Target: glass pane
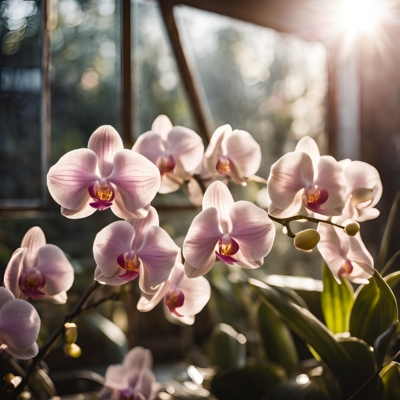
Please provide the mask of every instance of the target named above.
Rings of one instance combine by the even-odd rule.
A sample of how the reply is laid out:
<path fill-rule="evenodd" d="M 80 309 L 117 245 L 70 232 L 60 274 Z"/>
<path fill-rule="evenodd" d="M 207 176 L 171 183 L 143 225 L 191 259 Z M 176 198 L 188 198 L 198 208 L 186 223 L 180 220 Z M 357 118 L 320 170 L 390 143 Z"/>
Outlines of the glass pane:
<path fill-rule="evenodd" d="M 0 42 L 1 46 L 0 69 L 0 172 L 2 187 L 0 193 L 0 207 L 36 207 L 41 205 L 44 191 L 45 155 L 44 141 L 42 125 L 43 83 L 42 58 L 42 4 L 35 1 L 6 1 L 0 2 Z"/>

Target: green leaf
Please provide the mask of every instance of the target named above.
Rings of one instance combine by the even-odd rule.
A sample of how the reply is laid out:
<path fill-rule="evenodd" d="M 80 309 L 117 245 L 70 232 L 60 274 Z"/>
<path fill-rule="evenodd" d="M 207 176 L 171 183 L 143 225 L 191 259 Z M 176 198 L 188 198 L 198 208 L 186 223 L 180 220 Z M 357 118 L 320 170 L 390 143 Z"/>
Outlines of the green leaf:
<path fill-rule="evenodd" d="M 246 354 L 245 337 L 234 330 L 234 328 L 226 324 L 222 323 L 216 325 L 213 330 L 211 338 L 211 345 L 210 360 L 212 365 L 225 369 L 232 368 L 243 368 L 246 362 Z"/>
<path fill-rule="evenodd" d="M 388 285 L 393 290 L 396 285 L 400 282 L 400 271 L 396 271 L 388 275 L 383 278 Z"/>
<path fill-rule="evenodd" d="M 280 367 L 270 364 L 266 365 L 254 366 L 248 366 L 242 369 L 230 371 L 225 371 L 217 374 L 213 379 L 211 385 L 211 390 L 213 394 L 217 396 L 219 400 L 260 400 L 265 398 L 274 386 L 286 378 L 285 372 Z"/>
<path fill-rule="evenodd" d="M 261 340 L 268 358 L 270 360 L 282 366 L 288 375 L 291 375 L 297 368 L 299 360 L 298 361 L 297 351 L 292 337 L 288 329 L 274 309 L 265 303 L 261 303 L 258 313 L 258 323 Z"/>
<path fill-rule="evenodd" d="M 389 328 L 384 332 L 375 340 L 374 345 L 375 354 L 377 366 L 380 367 L 382 364 L 384 360 L 385 355 L 390 342 L 393 336 L 397 330 L 399 323 L 397 320 L 389 325 Z"/>
<path fill-rule="evenodd" d="M 391 400 L 400 399 L 400 364 L 396 362 L 392 362 L 387 369 L 383 370 L 382 380 L 384 388 L 383 391 L 382 400 Z"/>
<path fill-rule="evenodd" d="M 369 279 L 369 284 L 363 286 L 357 296 L 350 317 L 350 330 L 351 336 L 357 337 L 363 340 L 372 346 L 377 338 L 386 330 L 391 323 L 397 320 L 398 313 L 396 300 L 394 294 L 388 285 L 377 272 Z"/>
<path fill-rule="evenodd" d="M 354 303 L 354 293 L 352 287 L 347 279 L 340 277 L 341 285 L 336 281 L 326 264 L 324 262 L 322 275 L 323 285 L 323 291 L 321 295 L 321 306 L 327 327 L 334 333 L 347 332 L 349 331 L 349 323 L 351 311 Z"/>
<path fill-rule="evenodd" d="M 279 292 L 267 285 L 251 278 L 249 282 L 253 289 L 263 301 L 272 306 L 280 315 L 284 323 L 303 340 L 314 348 L 321 358 L 331 370 L 337 378 L 345 395 L 351 395 L 365 382 L 360 379 L 356 366 L 352 365 L 353 362 L 352 357 L 340 343 L 335 338 L 331 332 L 312 314 L 307 310 L 297 305 L 290 301 Z"/>

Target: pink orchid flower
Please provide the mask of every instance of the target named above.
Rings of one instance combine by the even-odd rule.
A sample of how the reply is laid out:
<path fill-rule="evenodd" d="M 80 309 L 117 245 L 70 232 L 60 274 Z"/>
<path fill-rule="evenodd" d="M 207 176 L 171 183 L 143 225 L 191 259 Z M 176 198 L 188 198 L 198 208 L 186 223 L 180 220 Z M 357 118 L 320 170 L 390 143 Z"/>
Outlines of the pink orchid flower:
<path fill-rule="evenodd" d="M 32 298 L 43 298 L 55 303 L 62 304 L 66 302 L 67 298 L 66 292 L 72 286 L 74 279 L 74 270 L 67 258 L 61 249 L 54 245 L 50 244 L 46 244 L 46 239 L 42 230 L 38 227 L 32 227 L 25 235 L 21 244 L 21 248 L 17 249 L 12 256 L 7 266 L 4 277 L 4 284 L 13 294 L 17 298 L 25 299 Z"/>
<path fill-rule="evenodd" d="M 338 283 L 340 283 L 340 276 L 345 277 L 357 284 L 368 283 L 368 279 L 374 274 L 374 264 L 373 259 L 363 243 L 359 233 L 355 236 L 349 236 L 341 229 L 325 223 L 320 223 L 317 230 L 320 234 L 320 240 L 318 244 L 318 249 Z"/>
<path fill-rule="evenodd" d="M 94 256 L 97 266 L 95 273 L 95 280 L 110 285 L 121 285 L 139 276 L 139 286 L 145 293 L 152 294 L 156 291 L 155 287 L 166 281 L 174 265 L 179 252 L 179 248 L 164 230 L 158 226 L 158 216 L 156 211 L 152 206 L 146 218 L 140 219 L 129 219 L 125 221 L 118 221 L 111 224 L 98 233 L 95 239 L 93 248 Z"/>
<path fill-rule="evenodd" d="M 284 218 L 298 214 L 303 206 L 311 212 L 327 216 L 336 216 L 341 215 L 344 205 L 344 199 L 346 182 L 343 170 L 335 159 L 330 156 L 321 156 L 317 145 L 311 137 L 305 137 L 298 142 L 294 152 L 289 152 L 272 165 L 270 175 L 268 179 L 268 192 L 271 202 L 269 213 L 277 217 Z"/>
<path fill-rule="evenodd" d="M 155 196 L 160 184 L 160 175 L 158 169 L 142 155 L 123 149 L 123 143 L 117 131 L 112 126 L 101 126 L 90 137 L 87 149 L 74 150 L 64 155 L 48 172 L 47 182 L 50 193 L 56 202 L 61 205 L 61 211 L 64 216 L 75 219 L 89 216 L 97 210 L 104 210 L 110 207 L 114 214 L 121 218 L 142 218 L 147 214 L 151 201 Z"/>
<path fill-rule="evenodd" d="M 29 303 L 24 300 L 14 298 L 13 294 L 6 288 L 0 286 L 0 352 L 7 348 L 7 351 L 13 356 L 20 359 L 29 359 L 35 357 L 38 352 L 38 346 L 36 342 L 39 333 L 40 325 L 40 318 L 35 308 Z"/>
<path fill-rule="evenodd" d="M 204 152 L 204 146 L 201 138 L 197 133 L 190 129 L 180 126 L 173 126 L 168 117 L 164 115 L 160 115 L 153 122 L 151 130 L 141 135 L 133 146 L 132 150 L 143 155 L 158 167 L 161 175 L 161 185 L 159 189 L 159 193 L 169 193 L 178 190 L 184 180 L 189 180 L 196 171 L 200 167 Z"/>
<path fill-rule="evenodd" d="M 212 267 L 216 258 L 229 265 L 237 264 L 245 268 L 257 268 L 262 265 L 264 257 L 270 252 L 275 236 L 275 228 L 267 213 L 252 203 L 245 201 L 234 202 L 230 191 L 222 182 L 216 181 L 209 186 L 204 196 L 203 203 L 203 211 L 193 220 L 183 245 L 183 254 L 185 258 L 185 272 L 188 277 L 193 278 L 206 274 Z"/>
<path fill-rule="evenodd" d="M 261 159 L 261 150 L 259 145 L 247 131 L 241 130 L 232 130 L 231 125 L 224 125 L 216 129 L 212 136 L 208 147 L 204 155 L 204 162 L 202 176 L 205 180 L 211 180 L 219 177 L 224 178 L 230 178 L 236 183 L 240 185 L 245 185 L 249 179 L 260 180 L 261 178 L 254 176 L 260 167 Z"/>
<path fill-rule="evenodd" d="M 380 212 L 374 207 L 381 198 L 383 189 L 379 173 L 374 167 L 367 163 L 359 161 L 352 161 L 348 159 L 339 162 L 344 171 L 346 182 L 346 201 L 342 216 L 334 218 L 335 222 L 339 224 L 348 219 L 355 220 L 361 222 L 379 217 Z"/>
<path fill-rule="evenodd" d="M 188 325 L 192 325 L 195 320 L 195 315 L 201 311 L 210 299 L 211 291 L 210 285 L 204 277 L 199 277 L 192 279 L 187 278 L 184 272 L 184 266 L 179 262 L 174 267 L 168 280 L 159 288 L 158 292 L 151 297 L 147 295 L 142 296 L 137 305 L 138 310 L 142 312 L 147 312 L 151 310 L 163 299 L 170 312 L 178 318 L 182 322 Z"/>
<path fill-rule="evenodd" d="M 150 351 L 141 347 L 135 347 L 126 355 L 122 364 L 110 365 L 106 370 L 104 387 L 100 392 L 98 396 L 99 400 L 154 400 L 162 386 L 156 382 L 156 378 L 151 370 L 152 364 L 152 356 Z"/>

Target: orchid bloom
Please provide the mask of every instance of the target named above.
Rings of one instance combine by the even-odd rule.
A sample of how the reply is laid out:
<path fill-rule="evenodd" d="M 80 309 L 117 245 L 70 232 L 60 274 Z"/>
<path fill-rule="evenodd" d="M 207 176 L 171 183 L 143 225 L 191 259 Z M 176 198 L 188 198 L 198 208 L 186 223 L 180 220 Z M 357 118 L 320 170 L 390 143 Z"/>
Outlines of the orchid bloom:
<path fill-rule="evenodd" d="M 245 201 L 234 202 L 229 190 L 221 181 L 216 181 L 209 186 L 204 196 L 203 203 L 203 211 L 195 217 L 190 227 L 183 246 L 183 254 L 185 258 L 185 272 L 188 277 L 193 278 L 206 274 L 212 267 L 216 258 L 229 265 L 237 264 L 245 268 L 257 268 L 262 265 L 264 257 L 270 252 L 275 236 L 275 228 L 267 213 L 252 203 Z"/>
<path fill-rule="evenodd" d="M 164 230 L 158 226 L 159 222 L 156 210 L 152 206 L 146 218 L 140 219 L 129 219 L 125 221 L 117 221 L 107 226 L 97 234 L 93 246 L 94 258 L 97 264 L 95 279 L 101 283 L 112 285 L 121 285 L 139 276 L 139 285 L 143 292 L 150 294 L 155 293 L 157 286 L 166 281 L 174 265 L 179 251 L 178 247 Z"/>
<path fill-rule="evenodd" d="M 132 150 L 143 155 L 159 168 L 161 176 L 161 185 L 159 189 L 159 193 L 169 193 L 178 190 L 184 180 L 190 180 L 191 177 L 201 165 L 204 152 L 204 146 L 201 138 L 197 133 L 190 129 L 180 126 L 173 126 L 168 117 L 164 115 L 159 115 L 153 123 L 151 130 L 141 135 L 133 146 Z"/>
<path fill-rule="evenodd" d="M 61 205 L 61 213 L 68 218 L 81 218 L 89 216 L 97 210 L 104 210 L 110 207 L 114 214 L 121 218 L 142 218 L 147 214 L 151 201 L 156 194 L 160 184 L 160 175 L 158 169 L 142 155 L 123 149 L 123 143 L 117 131 L 112 126 L 101 126 L 90 137 L 87 149 L 80 149 L 71 151 L 63 156 L 48 172 L 47 181 L 49 191 L 56 202 Z"/>
<path fill-rule="evenodd" d="M 347 159 L 339 162 L 344 171 L 346 182 L 346 203 L 341 217 L 335 217 L 334 221 L 339 224 L 345 220 L 349 219 L 361 222 L 379 217 L 380 211 L 373 207 L 378 203 L 382 195 L 382 183 L 378 172 L 374 167 L 367 163 L 359 161 L 352 161 Z"/>
<path fill-rule="evenodd" d="M 7 348 L 7 351 L 13 356 L 20 359 L 29 359 L 35 357 L 38 352 L 38 346 L 36 342 L 39 333 L 40 325 L 40 318 L 35 308 L 29 303 L 24 300 L 16 299 L 10 291 L 6 288 L 0 286 L 0 352 Z"/>
<path fill-rule="evenodd" d="M 320 223 L 317 230 L 320 234 L 320 240 L 317 246 L 319 251 L 330 269 L 336 280 L 340 283 L 340 276 L 345 277 L 357 284 L 368 283 L 368 279 L 374 274 L 374 264 L 373 259 L 363 243 L 359 232 L 354 236 L 349 236 L 341 229 L 325 223 Z"/>
<path fill-rule="evenodd" d="M 73 268 L 61 249 L 54 245 L 50 244 L 46 244 L 46 238 L 40 227 L 32 227 L 25 235 L 21 244 L 21 248 L 17 249 L 12 256 L 7 266 L 4 277 L 4 284 L 13 294 L 17 298 L 25 299 L 32 298 L 43 298 L 56 303 L 62 304 L 66 302 L 67 298 L 66 292 L 72 286 L 74 279 L 74 272 Z"/>
<path fill-rule="evenodd" d="M 195 319 L 195 315 L 201 311 L 210 299 L 211 292 L 210 285 L 204 277 L 199 277 L 192 279 L 187 278 L 184 272 L 184 266 L 179 262 L 174 267 L 169 278 L 159 289 L 157 293 L 150 297 L 146 295 L 142 296 L 137 305 L 138 310 L 142 312 L 146 312 L 151 310 L 163 299 L 170 312 L 182 322 L 188 325 L 192 325 Z"/>
<path fill-rule="evenodd" d="M 224 125 L 216 129 L 212 136 L 208 147 L 204 155 L 204 165 L 205 169 L 202 171 L 202 175 L 205 180 L 215 177 L 223 177 L 230 178 L 236 183 L 244 186 L 249 179 L 261 180 L 254 175 L 259 169 L 261 161 L 261 150 L 259 145 L 247 131 L 234 129 L 229 125 Z"/>
<path fill-rule="evenodd" d="M 100 392 L 98 396 L 98 400 L 154 400 L 162 386 L 156 382 L 156 378 L 151 370 L 152 364 L 152 356 L 150 351 L 138 346 L 129 351 L 122 364 L 110 365 L 106 370 L 104 387 Z"/>
<path fill-rule="evenodd" d="M 321 156 L 317 145 L 311 137 L 305 137 L 298 142 L 294 152 L 289 152 L 272 165 L 270 175 L 268 179 L 268 192 L 271 202 L 269 213 L 277 217 L 284 218 L 298 214 L 303 206 L 310 211 L 327 216 L 337 216 L 341 215 L 344 205 L 345 186 L 346 182 L 343 170 L 337 161 L 332 156 Z"/>

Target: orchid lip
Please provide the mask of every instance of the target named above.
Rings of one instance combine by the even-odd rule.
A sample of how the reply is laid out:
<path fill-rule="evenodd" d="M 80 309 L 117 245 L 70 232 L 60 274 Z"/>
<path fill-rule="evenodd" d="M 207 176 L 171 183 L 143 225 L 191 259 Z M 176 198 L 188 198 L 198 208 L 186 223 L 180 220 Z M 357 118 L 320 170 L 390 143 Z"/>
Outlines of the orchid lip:
<path fill-rule="evenodd" d="M 133 251 L 124 254 L 120 254 L 117 258 L 117 262 L 121 268 L 126 271 L 122 274 L 117 277 L 126 281 L 130 281 L 134 279 L 139 275 L 139 271 L 140 261 Z"/>
<path fill-rule="evenodd" d="M 234 258 L 226 255 L 220 254 L 222 253 L 215 252 L 217 257 L 220 258 L 218 259 L 228 265 L 233 265 L 239 262 Z"/>
<path fill-rule="evenodd" d="M 176 161 L 172 154 L 167 153 L 163 153 L 157 160 L 156 162 L 156 166 L 157 166 L 159 170 L 161 175 L 165 175 L 165 174 L 173 171 L 176 165 Z"/>
<path fill-rule="evenodd" d="M 28 269 L 20 275 L 19 280 L 19 284 L 21 292 L 27 296 L 33 298 L 43 298 L 46 294 L 40 290 L 44 287 L 46 283 L 46 279 L 44 274 L 36 268 L 34 267 Z"/>
<path fill-rule="evenodd" d="M 108 208 L 112 206 L 115 195 L 114 190 L 105 178 L 100 178 L 99 180 L 94 182 L 88 187 L 88 191 L 90 195 L 95 202 L 89 203 L 90 206 L 100 211 L 106 210 Z"/>
<path fill-rule="evenodd" d="M 354 267 L 353 266 L 351 262 L 352 261 L 346 260 L 345 259 L 341 267 L 338 272 L 338 276 L 342 276 L 344 277 L 349 276 L 352 272 Z"/>
<path fill-rule="evenodd" d="M 179 314 L 176 310 L 176 308 L 182 307 L 184 303 L 185 298 L 184 294 L 180 289 L 176 288 L 173 288 L 169 290 L 169 291 L 164 297 L 164 302 L 168 308 L 171 313 L 179 317 L 183 317 L 183 315 Z"/>
<path fill-rule="evenodd" d="M 230 159 L 226 156 L 224 155 L 220 155 L 217 162 L 216 167 L 217 172 L 221 174 L 227 174 L 231 172 L 231 163 Z"/>
<path fill-rule="evenodd" d="M 308 184 L 304 190 L 302 197 L 302 199 L 304 206 L 311 210 L 315 212 L 323 212 L 327 210 L 320 206 L 325 203 L 329 199 L 329 194 L 328 190 L 322 187 L 318 187 L 312 184 Z"/>

